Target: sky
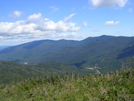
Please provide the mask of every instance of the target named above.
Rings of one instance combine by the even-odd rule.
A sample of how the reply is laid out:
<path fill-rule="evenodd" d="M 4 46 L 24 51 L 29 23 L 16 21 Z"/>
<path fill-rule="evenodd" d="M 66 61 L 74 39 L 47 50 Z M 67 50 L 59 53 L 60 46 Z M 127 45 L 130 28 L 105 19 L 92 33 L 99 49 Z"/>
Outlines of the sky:
<path fill-rule="evenodd" d="M 129 37 L 134 36 L 134 0 L 0 0 L 0 46 L 7 45 L 16 45 L 36 40 L 43 40 L 47 39 L 54 40 L 64 39 L 69 40 L 82 40 L 88 37 L 94 37 L 103 35 L 122 36 L 127 36 Z"/>

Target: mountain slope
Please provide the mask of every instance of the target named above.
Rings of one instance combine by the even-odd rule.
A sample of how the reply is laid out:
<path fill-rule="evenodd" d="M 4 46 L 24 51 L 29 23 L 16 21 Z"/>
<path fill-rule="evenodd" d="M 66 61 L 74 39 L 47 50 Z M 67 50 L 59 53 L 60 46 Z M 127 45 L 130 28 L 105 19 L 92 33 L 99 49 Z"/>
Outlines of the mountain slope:
<path fill-rule="evenodd" d="M 75 45 L 76 47 L 78 42 L 76 41 L 69 41 L 61 40 L 57 41 L 47 40 L 42 40 L 40 41 L 36 41 L 20 45 L 12 47 L 10 47 L 1 51 L 0 52 L 0 60 L 10 61 L 21 62 L 25 60 L 26 60 L 42 56 L 50 53 L 57 50 L 67 46 L 73 46 Z"/>
<path fill-rule="evenodd" d="M 123 50 L 127 49 L 130 46 L 133 46 L 134 42 L 134 37 L 121 37 L 107 36 L 103 35 L 105 36 L 95 37 L 90 37 L 86 39 L 81 41 L 65 40 L 51 41 L 53 40 L 46 40 L 36 41 L 28 43 L 13 47 L 8 48 L 4 50 L 0 51 L 0 60 L 8 61 L 23 62 L 27 62 L 30 64 L 34 64 L 38 63 L 43 62 L 55 61 L 65 63 L 77 65 L 77 67 L 81 68 L 92 67 L 96 66 L 100 67 L 102 72 L 106 72 L 110 70 L 117 69 L 121 68 L 121 65 L 122 61 L 126 61 L 130 62 L 134 60 L 133 55 L 133 47 L 131 47 L 130 51 L 127 50 L 127 53 L 124 52 Z M 127 54 L 129 54 L 128 53 L 132 55 L 123 56 L 125 57 L 122 58 L 118 58 L 124 55 L 121 54 Z"/>
<path fill-rule="evenodd" d="M 133 44 L 128 47 L 122 50 L 122 53 L 119 54 L 117 58 L 118 59 L 126 58 L 127 57 L 134 56 L 134 44 Z"/>
<path fill-rule="evenodd" d="M 1 60 L 0 65 L 0 84 L 3 83 L 10 83 L 14 81 L 14 82 L 19 81 L 22 79 L 28 78 L 43 77 L 53 75 L 63 75 L 67 73 L 71 74 L 71 73 L 83 75 L 97 72 L 92 70 L 90 71 L 89 69 L 88 71 L 83 69 L 80 69 L 73 65 L 70 65 L 57 62 L 51 62 L 41 63 L 34 65 L 25 65 L 13 62 L 2 62 Z"/>
<path fill-rule="evenodd" d="M 106 67 L 112 70 L 113 69 L 117 69 L 121 68 L 121 61 L 125 61 L 129 58 L 122 58 L 125 60 L 117 59 L 117 58 L 121 51 L 133 43 L 134 43 L 134 38 L 120 37 L 112 37 L 114 38 L 109 38 L 109 39 L 97 42 L 90 43 L 82 47 L 76 47 L 78 48 L 70 47 L 63 48 L 55 52 L 45 56 L 41 58 L 40 59 L 44 61 L 52 61 L 50 60 L 56 61 L 54 60 L 61 62 L 65 62 L 70 64 L 74 64 L 79 63 L 77 64 L 84 62 L 80 67 L 95 67 L 93 66 L 97 65 L 102 68 L 105 68 L 102 70 L 106 72 Z M 130 58 L 129 60 L 133 61 L 134 59 Z"/>
<path fill-rule="evenodd" d="M 28 61 L 26 62 L 33 63 L 39 63 L 38 59 L 40 59 L 44 57 L 42 56 L 46 56 L 50 55 L 55 52 L 59 50 L 64 48 L 68 50 L 68 48 L 71 49 L 71 48 L 75 48 L 82 47 L 90 43 L 92 43 L 98 41 L 104 40 L 112 36 L 106 37 L 107 36 L 102 36 L 100 37 L 93 37 L 95 38 L 90 37 L 86 39 L 81 41 L 65 40 L 60 40 L 56 41 L 50 40 L 44 40 L 36 41 L 20 45 L 7 48 L 1 51 L 0 52 L 0 60 L 6 61 L 23 62 Z"/>

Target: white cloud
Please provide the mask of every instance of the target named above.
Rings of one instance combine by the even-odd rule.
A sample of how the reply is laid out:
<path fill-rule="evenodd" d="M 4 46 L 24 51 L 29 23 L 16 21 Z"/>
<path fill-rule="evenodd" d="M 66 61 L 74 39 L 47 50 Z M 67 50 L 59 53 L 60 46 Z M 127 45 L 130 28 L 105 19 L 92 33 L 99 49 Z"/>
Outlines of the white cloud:
<path fill-rule="evenodd" d="M 76 23 L 71 23 L 73 22 L 67 23 L 63 21 L 60 21 L 56 23 L 51 20 L 46 20 L 46 21 L 39 24 L 36 28 L 38 30 L 44 31 L 48 31 L 49 29 L 49 31 L 62 32 L 74 31 L 78 31 L 81 27 L 76 27 L 76 25 L 75 27 Z"/>
<path fill-rule="evenodd" d="M 133 10 L 131 7 L 128 11 L 128 12 L 132 12 Z"/>
<path fill-rule="evenodd" d="M 43 18 L 41 13 L 37 13 L 37 14 L 30 15 L 27 20 L 21 20 L 14 22 L 10 23 L 12 22 L 0 22 L 0 38 L 10 39 L 23 38 L 25 39 L 30 38 L 40 38 L 42 37 L 49 38 L 60 37 L 65 38 L 71 36 L 69 37 L 73 36 L 71 37 L 78 37 L 82 35 L 76 34 L 76 32 L 81 29 L 81 26 L 77 26 L 77 24 L 72 22 L 69 22 L 69 18 L 70 19 L 76 14 L 72 14 L 62 20 L 61 20 L 57 22 L 55 22 L 47 18 Z"/>
<path fill-rule="evenodd" d="M 120 21 L 115 21 L 117 22 L 113 21 L 106 21 L 108 22 L 104 23 L 104 25 L 116 25 L 120 23 Z"/>
<path fill-rule="evenodd" d="M 98 8 L 105 7 L 112 7 L 116 6 L 116 5 L 120 7 L 124 7 L 128 0 L 89 0 L 89 3 L 93 5 L 93 6 Z"/>
<path fill-rule="evenodd" d="M 29 16 L 28 19 L 29 22 L 39 21 L 37 20 L 41 19 L 42 14 L 40 13 L 36 14 L 34 14 Z"/>
<path fill-rule="evenodd" d="M 52 13 L 58 11 L 60 9 L 54 6 L 50 7 L 48 7 L 52 9 Z"/>
<path fill-rule="evenodd" d="M 24 13 L 20 11 L 15 11 L 13 12 L 8 16 L 14 18 L 18 18 Z"/>
<path fill-rule="evenodd" d="M 86 27 L 88 26 L 88 24 L 85 20 L 85 22 L 83 22 L 83 26 Z"/>
<path fill-rule="evenodd" d="M 76 16 L 76 13 L 74 13 L 65 18 L 64 19 L 65 22 L 70 20 L 75 14 Z"/>
<path fill-rule="evenodd" d="M 49 19 L 43 19 L 41 23 L 39 23 L 39 25 L 35 28 L 38 30 L 44 31 L 48 31 L 49 29 L 49 31 L 62 32 L 70 32 L 77 31 L 82 27 L 76 27 L 76 23 L 70 22 L 68 22 L 69 20 L 70 19 L 76 14 L 74 13 L 68 16 L 69 17 L 64 18 L 64 20 L 59 21 L 56 23 Z"/>

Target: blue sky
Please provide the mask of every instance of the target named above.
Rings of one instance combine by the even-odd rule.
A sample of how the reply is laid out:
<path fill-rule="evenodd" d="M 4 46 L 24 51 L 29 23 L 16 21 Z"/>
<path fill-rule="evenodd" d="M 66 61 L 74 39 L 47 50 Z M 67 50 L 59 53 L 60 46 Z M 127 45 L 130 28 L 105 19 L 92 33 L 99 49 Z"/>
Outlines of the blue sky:
<path fill-rule="evenodd" d="M 88 37 L 93 37 L 103 35 L 124 36 L 134 36 L 134 1 L 132 0 L 0 0 L 0 45 L 15 45 L 28 42 L 35 40 L 49 39 L 56 40 L 61 39 L 76 40 L 80 40 L 84 39 Z"/>

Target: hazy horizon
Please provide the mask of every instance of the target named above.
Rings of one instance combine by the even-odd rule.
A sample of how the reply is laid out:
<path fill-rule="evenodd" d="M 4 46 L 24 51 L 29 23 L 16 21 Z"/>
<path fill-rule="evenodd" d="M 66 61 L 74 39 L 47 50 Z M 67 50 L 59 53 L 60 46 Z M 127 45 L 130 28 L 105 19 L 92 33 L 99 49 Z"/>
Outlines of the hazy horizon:
<path fill-rule="evenodd" d="M 5 47 L 11 46 L 15 46 L 28 43 L 31 42 L 44 40 L 48 40 L 55 41 L 64 40 L 68 40 L 81 41 L 86 39 L 90 37 L 96 37 L 107 36 L 120 37 L 134 37 L 134 36 L 120 36 L 106 35 L 100 35 L 98 36 L 90 36 L 80 40 L 74 39 L 39 39 L 41 40 L 37 39 L 33 40 L 24 42 L 21 43 L 21 42 L 17 44 L 12 44 L 0 45 L 0 47 L 1 47 L 5 46 L 3 47 L 7 46 Z"/>

